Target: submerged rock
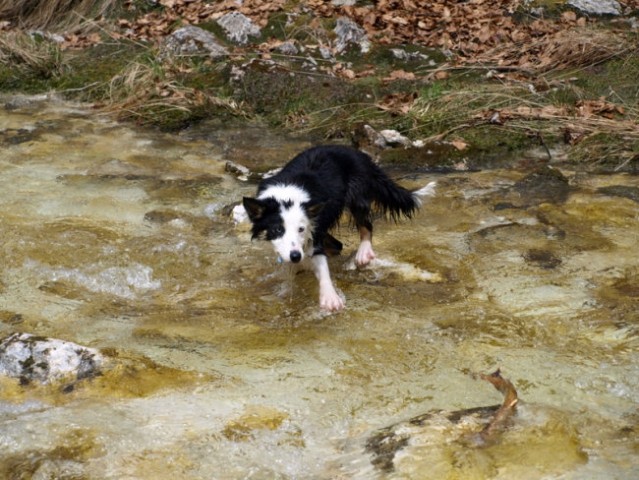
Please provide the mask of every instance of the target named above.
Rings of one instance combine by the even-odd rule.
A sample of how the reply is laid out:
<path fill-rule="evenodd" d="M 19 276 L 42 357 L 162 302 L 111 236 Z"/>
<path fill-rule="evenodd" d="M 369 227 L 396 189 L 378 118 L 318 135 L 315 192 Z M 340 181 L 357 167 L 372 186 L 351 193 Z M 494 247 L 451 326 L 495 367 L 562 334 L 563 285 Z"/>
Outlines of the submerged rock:
<path fill-rule="evenodd" d="M 514 185 L 514 189 L 526 205 L 535 205 L 543 203 L 563 203 L 567 200 L 570 193 L 570 187 L 568 179 L 558 170 L 547 166 L 543 166 L 521 179 Z"/>
<path fill-rule="evenodd" d="M 224 46 L 220 45 L 214 35 L 198 27 L 192 26 L 187 26 L 174 31 L 171 35 L 167 37 L 162 47 L 162 55 L 200 55 L 207 56 L 213 59 L 218 59 L 226 56 L 229 52 Z"/>
<path fill-rule="evenodd" d="M 494 405 L 449 412 L 440 410 L 432 411 L 379 430 L 370 436 L 365 443 L 365 451 L 371 455 L 371 463 L 378 469 L 389 473 L 395 469 L 395 458 L 398 453 L 415 443 L 432 444 L 445 444 L 448 437 L 457 438 L 474 430 L 478 430 L 485 426 L 499 409 L 500 405 Z"/>
<path fill-rule="evenodd" d="M 399 478 L 421 478 L 420 472 L 429 471 L 429 478 L 493 478 L 495 471 L 513 471 L 511 478 L 520 478 L 518 474 L 530 468 L 539 468 L 539 478 L 574 469 L 588 461 L 588 456 L 570 419 L 548 408 L 534 405 L 523 405 L 520 412 L 510 421 L 497 441 L 486 443 L 477 442 L 476 432 L 486 427 L 499 410 L 499 405 L 493 405 L 454 411 L 432 411 L 379 430 L 366 439 L 363 447 L 373 468 L 368 478 L 380 477 L 379 473 Z M 355 467 L 362 471 L 365 467 L 363 462 L 350 453 L 346 459 L 349 463 L 347 468 Z"/>
<path fill-rule="evenodd" d="M 533 248 L 524 253 L 523 257 L 525 261 L 529 264 L 545 269 L 553 269 L 562 264 L 562 260 L 558 257 L 552 252 L 547 250 Z"/>
<path fill-rule="evenodd" d="M 346 444 L 339 468 L 340 472 L 349 477 L 356 472 L 366 472 L 366 478 L 376 478 L 389 475 L 399 478 L 422 478 L 424 472 L 428 471 L 428 478 L 493 478 L 496 471 L 509 471 L 511 478 L 519 478 L 518 471 L 522 465 L 539 466 L 540 459 L 544 460 L 540 471 L 546 474 L 559 472 L 566 468 L 571 469 L 586 462 L 588 458 L 579 442 L 577 433 L 568 420 L 545 407 L 526 405 L 521 409 L 517 393 L 512 383 L 503 377 L 498 370 L 491 374 L 478 376 L 493 385 L 505 397 L 501 405 L 482 406 L 458 410 L 432 410 L 423 414 L 378 430 L 351 445 Z M 362 457 L 362 449 L 367 461 Z"/>
<path fill-rule="evenodd" d="M 15 94 L 1 99 L 4 105 L 4 108 L 9 111 L 22 109 L 28 107 L 41 107 L 43 106 L 52 99 L 50 94 L 31 95 Z"/>
<path fill-rule="evenodd" d="M 237 12 L 231 12 L 219 18 L 217 22 L 224 30 L 228 38 L 232 41 L 241 45 L 248 43 L 250 37 L 259 37 L 261 33 L 260 28 L 253 23 L 250 19 L 241 13 Z"/>
<path fill-rule="evenodd" d="M 73 378 L 79 380 L 96 376 L 105 362 L 105 358 L 96 350 L 66 341 L 37 336 L 25 333 L 14 333 L 0 340 L 0 375 L 18 378 L 24 385 L 33 382 L 45 383 L 64 378 Z"/>
<path fill-rule="evenodd" d="M 597 188 L 597 192 L 605 195 L 626 198 L 638 203 L 639 203 L 639 187 L 620 185 L 612 185 L 612 186 Z"/>
<path fill-rule="evenodd" d="M 232 441 L 239 442 L 247 441 L 253 439 L 256 432 L 263 431 L 274 431 L 280 428 L 288 418 L 288 414 L 272 408 L 257 405 L 247 407 L 246 411 L 238 418 L 228 422 L 222 432 L 223 436 Z"/>

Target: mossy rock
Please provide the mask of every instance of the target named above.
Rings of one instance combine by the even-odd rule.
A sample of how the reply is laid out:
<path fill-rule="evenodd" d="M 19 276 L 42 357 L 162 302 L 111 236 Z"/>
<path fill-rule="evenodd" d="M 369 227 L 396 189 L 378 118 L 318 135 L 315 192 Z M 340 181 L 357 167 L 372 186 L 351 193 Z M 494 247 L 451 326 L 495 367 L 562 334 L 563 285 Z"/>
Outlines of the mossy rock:
<path fill-rule="evenodd" d="M 395 148 L 383 150 L 379 156 L 382 165 L 417 171 L 449 171 L 454 170 L 455 163 L 461 160 L 462 156 L 459 150 L 452 145 L 445 142 L 432 142 L 423 147 Z"/>
<path fill-rule="evenodd" d="M 285 117 L 293 115 L 303 116 L 315 112 L 326 111 L 326 115 L 330 115 L 329 109 L 331 106 L 338 107 L 363 101 L 363 93 L 351 83 L 335 77 L 319 76 L 313 72 L 293 71 L 276 64 L 257 61 L 246 66 L 242 80 L 235 90 L 235 98 L 249 106 L 255 114 L 262 116 L 273 124 L 282 124 Z"/>

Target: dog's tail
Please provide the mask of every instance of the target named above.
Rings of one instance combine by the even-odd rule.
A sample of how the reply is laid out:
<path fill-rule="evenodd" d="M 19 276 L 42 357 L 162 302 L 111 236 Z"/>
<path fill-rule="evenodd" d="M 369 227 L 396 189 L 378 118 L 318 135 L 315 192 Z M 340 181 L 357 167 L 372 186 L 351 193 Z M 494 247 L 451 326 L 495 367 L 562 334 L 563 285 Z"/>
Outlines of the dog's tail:
<path fill-rule="evenodd" d="M 423 202 L 422 197 L 432 197 L 435 195 L 437 182 L 436 181 L 432 181 L 423 187 L 417 190 L 412 192 L 414 197 L 420 206 L 421 206 Z"/>
<path fill-rule="evenodd" d="M 375 186 L 373 190 L 375 196 L 374 201 L 376 208 L 383 214 L 388 215 L 392 220 L 398 220 L 402 215 L 410 219 L 421 205 L 421 201 L 418 195 L 398 185 L 385 174 L 379 167 L 376 166 L 372 180 Z"/>

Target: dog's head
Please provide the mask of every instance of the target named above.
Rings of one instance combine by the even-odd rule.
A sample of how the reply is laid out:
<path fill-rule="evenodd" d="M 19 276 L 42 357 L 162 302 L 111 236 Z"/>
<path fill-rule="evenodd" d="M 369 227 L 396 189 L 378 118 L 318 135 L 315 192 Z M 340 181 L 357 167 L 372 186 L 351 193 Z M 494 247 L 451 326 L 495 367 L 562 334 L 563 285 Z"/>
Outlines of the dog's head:
<path fill-rule="evenodd" d="M 307 255 L 312 254 L 312 240 L 314 220 L 321 210 L 324 204 L 314 204 L 310 202 L 307 195 L 301 191 L 295 192 L 288 188 L 279 188 L 274 187 L 265 191 L 257 198 L 244 197 L 243 202 L 244 207 L 252 224 L 252 238 L 258 238 L 271 241 L 276 252 L 284 262 L 298 263 Z"/>

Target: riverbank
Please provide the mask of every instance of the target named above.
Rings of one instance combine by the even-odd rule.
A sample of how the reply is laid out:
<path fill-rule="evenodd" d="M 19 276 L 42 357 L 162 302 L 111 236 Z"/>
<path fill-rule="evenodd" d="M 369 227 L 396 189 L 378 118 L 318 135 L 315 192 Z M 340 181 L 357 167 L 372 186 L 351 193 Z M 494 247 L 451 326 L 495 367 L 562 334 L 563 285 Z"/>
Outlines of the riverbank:
<path fill-rule="evenodd" d="M 209 3 L 166 0 L 156 2 L 104 0 L 68 9 L 63 2 L 48 2 L 49 9 L 28 9 L 25 2 L 0 2 L 0 91 L 31 93 L 56 92 L 66 98 L 93 104 L 97 111 L 143 125 L 177 131 L 207 120 L 221 125 L 255 123 L 324 140 L 354 143 L 366 148 L 378 138 L 361 132 L 394 129 L 411 142 L 381 153 L 387 163 L 412 162 L 416 167 L 439 169 L 470 169 L 521 159 L 521 152 L 537 151 L 527 162 L 562 162 L 598 171 L 637 171 L 639 167 L 639 92 L 635 81 L 639 76 L 637 1 L 602 3 L 619 5 L 618 12 L 587 13 L 579 2 L 517 1 L 433 2 L 428 10 L 417 9 L 410 1 L 352 2 L 294 2 L 254 0 Z M 175 35 L 186 25 L 199 33 L 183 36 Z"/>

